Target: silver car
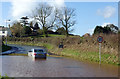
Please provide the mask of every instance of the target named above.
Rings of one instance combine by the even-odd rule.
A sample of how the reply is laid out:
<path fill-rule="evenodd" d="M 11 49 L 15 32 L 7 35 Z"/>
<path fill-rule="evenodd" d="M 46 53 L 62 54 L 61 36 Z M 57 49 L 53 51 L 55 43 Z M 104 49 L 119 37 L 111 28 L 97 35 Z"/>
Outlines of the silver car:
<path fill-rule="evenodd" d="M 34 58 L 45 58 L 46 60 L 47 55 L 47 51 L 44 49 L 32 49 L 28 52 L 28 56 L 32 56 Z"/>

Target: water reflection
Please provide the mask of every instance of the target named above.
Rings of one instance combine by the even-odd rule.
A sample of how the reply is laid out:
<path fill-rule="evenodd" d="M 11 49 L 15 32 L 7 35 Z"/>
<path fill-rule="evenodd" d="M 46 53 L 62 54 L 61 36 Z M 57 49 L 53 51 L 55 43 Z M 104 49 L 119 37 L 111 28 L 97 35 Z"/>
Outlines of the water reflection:
<path fill-rule="evenodd" d="M 31 57 L 32 61 L 46 61 L 48 59 L 46 58 L 47 59 L 41 58 L 37 58 Z"/>
<path fill-rule="evenodd" d="M 74 60 L 69 58 L 59 57 L 47 57 L 47 59 L 36 59 L 32 57 L 24 56 L 4 56 L 0 57 L 1 60 L 0 65 L 0 73 L 6 74 L 11 77 L 82 77 L 80 76 L 85 77 L 117 77 L 118 75 L 118 66 L 116 66 L 108 64 L 103 64 L 99 65 L 99 63 L 87 62 L 82 62 Z M 19 46 L 20 47 L 19 50 L 21 50 L 15 53 L 21 52 L 19 53 L 27 53 L 27 51 L 35 47 L 31 46 L 22 46 L 22 48 Z M 25 49 L 22 49 L 23 47 Z M 2 61 L 2 65 L 1 63 Z"/>
<path fill-rule="evenodd" d="M 82 77 L 80 76 L 85 77 L 117 77 L 118 75 L 118 68 L 117 66 L 109 65 L 99 65 L 98 63 L 94 64 L 96 63 L 91 63 L 79 62 L 71 59 L 65 58 L 60 58 L 62 59 L 55 57 L 47 57 L 47 59 L 42 59 L 36 58 L 36 59 L 31 57 L 23 56 L 3 56 L 2 59 L 2 73 L 5 74 L 5 73 L 9 75 L 7 76 L 14 77 Z"/>

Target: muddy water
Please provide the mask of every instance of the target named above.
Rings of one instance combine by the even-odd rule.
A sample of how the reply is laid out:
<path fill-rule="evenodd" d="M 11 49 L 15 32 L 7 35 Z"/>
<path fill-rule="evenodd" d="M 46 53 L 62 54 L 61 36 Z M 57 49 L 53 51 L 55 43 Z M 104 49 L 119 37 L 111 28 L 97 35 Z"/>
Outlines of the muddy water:
<path fill-rule="evenodd" d="M 2 73 L 2 75 L 6 74 L 11 77 L 117 77 L 118 75 L 118 66 L 111 65 L 107 65 L 103 64 L 101 66 L 97 63 L 83 62 L 77 61 L 69 58 L 57 57 L 47 57 L 47 59 L 34 59 L 30 57 L 26 56 L 0 56 L 0 73 Z M 18 53 L 26 53 L 32 48 L 38 48 L 40 47 L 31 46 L 27 46 L 11 45 L 19 48 L 19 50 L 15 52 Z"/>
<path fill-rule="evenodd" d="M 9 75 L 7 76 L 14 77 L 117 77 L 118 75 L 118 68 L 117 66 L 109 65 L 103 65 L 99 66 L 99 64 L 95 63 L 90 63 L 80 62 L 72 59 L 60 57 L 49 57 L 45 60 L 46 59 L 35 59 L 35 60 L 30 57 L 24 56 L 2 56 L 4 57 L 0 57 L 0 61 L 2 58 L 2 75 L 7 74 Z"/>
<path fill-rule="evenodd" d="M 19 49 L 15 52 L 18 53 L 28 53 L 28 51 L 29 51 L 33 48 L 42 48 L 44 47 L 36 46 L 25 46 L 17 45 L 9 44 L 9 46 L 14 46 L 18 48 Z"/>

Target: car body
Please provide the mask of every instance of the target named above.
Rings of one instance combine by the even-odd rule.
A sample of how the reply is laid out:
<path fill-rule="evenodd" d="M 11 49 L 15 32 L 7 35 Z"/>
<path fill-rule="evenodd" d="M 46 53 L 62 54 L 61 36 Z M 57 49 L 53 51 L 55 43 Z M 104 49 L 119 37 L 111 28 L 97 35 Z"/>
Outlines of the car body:
<path fill-rule="evenodd" d="M 47 56 L 47 52 L 46 49 L 41 49 L 43 48 L 40 49 L 36 48 L 38 49 L 34 48 L 36 49 L 32 49 L 28 52 L 28 56 L 32 56 L 34 58 L 45 58 L 45 60 Z"/>

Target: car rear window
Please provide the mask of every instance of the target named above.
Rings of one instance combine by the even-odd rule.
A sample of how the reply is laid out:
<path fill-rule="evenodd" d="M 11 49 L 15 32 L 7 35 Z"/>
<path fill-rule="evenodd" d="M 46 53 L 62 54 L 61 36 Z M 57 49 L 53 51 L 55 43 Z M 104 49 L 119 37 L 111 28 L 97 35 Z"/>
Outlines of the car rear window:
<path fill-rule="evenodd" d="M 43 50 L 37 50 L 39 49 L 36 50 L 35 48 L 35 52 L 43 52 Z"/>

